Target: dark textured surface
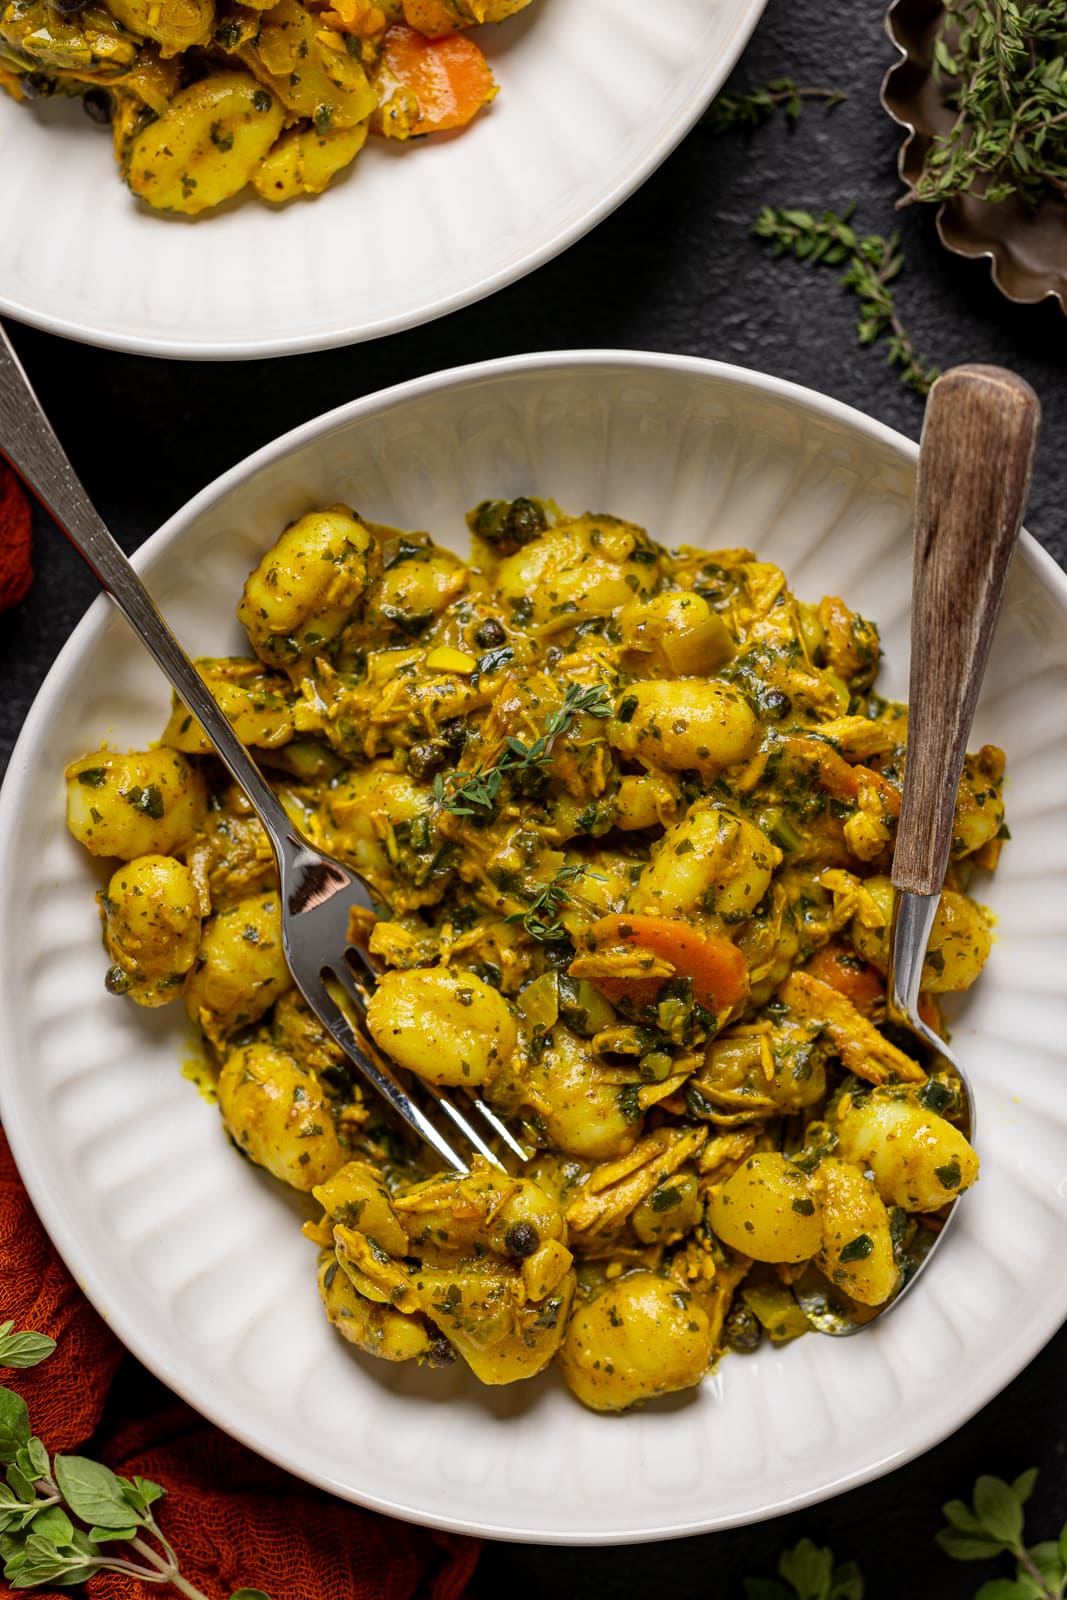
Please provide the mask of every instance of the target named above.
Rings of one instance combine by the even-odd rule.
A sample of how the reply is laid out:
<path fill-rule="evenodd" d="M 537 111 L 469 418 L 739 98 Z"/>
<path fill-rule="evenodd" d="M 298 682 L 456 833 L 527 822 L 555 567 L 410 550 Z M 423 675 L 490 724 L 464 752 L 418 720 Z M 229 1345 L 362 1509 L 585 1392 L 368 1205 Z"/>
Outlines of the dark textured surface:
<path fill-rule="evenodd" d="M 762 203 L 841 208 L 855 197 L 860 230 L 902 229 L 908 266 L 897 287 L 898 307 L 919 348 L 944 367 L 963 360 L 999 361 L 1024 373 L 1043 398 L 1045 422 L 1028 524 L 1049 550 L 1067 564 L 1061 507 L 1067 497 L 1067 321 L 1054 306 L 1012 308 L 992 290 L 985 265 L 961 262 L 940 250 L 929 214 L 894 214 L 898 133 L 879 110 L 877 86 L 891 57 L 877 0 L 772 0 L 733 83 L 755 85 L 780 74 L 848 90 L 848 102 L 832 114 L 810 107 L 794 129 L 780 120 L 755 132 L 714 138 L 698 127 L 634 198 L 565 256 L 492 299 L 437 323 L 375 344 L 263 364 L 174 364 L 95 351 L 16 327 L 12 334 L 33 380 L 91 494 L 128 550 L 214 475 L 289 427 L 348 399 L 437 368 L 528 349 L 578 346 L 655 348 L 707 355 L 776 373 L 838 397 L 916 437 L 922 403 L 898 383 L 878 350 L 860 350 L 854 338 L 855 305 L 830 272 L 777 262 L 749 230 Z M 940 1501 L 966 1490 L 981 1470 L 1012 1476 L 1031 1464 L 1042 1468 L 1031 1521 L 1034 1535 L 1052 1533 L 1067 1510 L 1067 1397 L 1061 1380 L 1067 1337 L 1062 1333 L 1015 1383 L 959 1433 L 914 1464 L 847 1496 L 759 1528 L 621 1551 L 488 1546 L 477 1585 L 478 1595 L 569 1596 L 587 1590 L 607 1599 L 663 1587 L 679 1600 L 740 1596 L 745 1574 L 771 1574 L 779 1548 L 806 1533 L 867 1565 L 869 1596 L 970 1598 L 990 1568 L 953 1566 L 932 1545 Z M 93 594 L 93 583 L 61 539 L 41 520 L 37 529 L 37 582 L 26 604 L 0 619 L 0 765 L 48 666 Z"/>

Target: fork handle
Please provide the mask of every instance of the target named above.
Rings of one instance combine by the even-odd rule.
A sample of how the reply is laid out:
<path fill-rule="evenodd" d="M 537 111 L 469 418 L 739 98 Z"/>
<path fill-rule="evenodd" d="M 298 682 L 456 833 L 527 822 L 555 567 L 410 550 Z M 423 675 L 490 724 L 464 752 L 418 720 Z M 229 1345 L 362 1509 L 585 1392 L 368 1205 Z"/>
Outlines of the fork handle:
<path fill-rule="evenodd" d="M 189 710 L 194 714 L 229 771 L 251 800 L 277 849 L 284 849 L 292 830 L 284 809 L 217 705 L 206 684 L 160 614 L 137 573 L 94 508 L 50 424 L 4 330 L 0 324 L 0 451 L 52 517 L 133 627 Z"/>
<path fill-rule="evenodd" d="M 1040 405 L 1031 387 L 1014 373 L 995 366 L 965 365 L 950 370 L 936 381 L 928 398 L 921 439 L 916 493 L 908 737 L 902 805 L 891 877 L 897 889 L 920 895 L 939 895 L 948 863 L 957 791 L 970 727 L 1027 499 L 1040 418 Z"/>

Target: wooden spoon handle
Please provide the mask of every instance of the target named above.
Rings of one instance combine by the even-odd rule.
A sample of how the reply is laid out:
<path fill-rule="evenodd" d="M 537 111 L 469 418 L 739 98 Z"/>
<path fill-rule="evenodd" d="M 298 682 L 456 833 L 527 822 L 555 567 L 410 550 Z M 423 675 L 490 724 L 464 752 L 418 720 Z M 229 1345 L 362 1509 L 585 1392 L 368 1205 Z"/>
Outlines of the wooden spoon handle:
<path fill-rule="evenodd" d="M 948 860 L 957 790 L 969 731 L 1028 494 L 1040 417 L 1040 405 L 1031 387 L 1017 375 L 996 366 L 968 365 L 951 369 L 935 382 L 928 399 L 921 439 L 916 495 L 909 700 L 909 727 L 903 798 L 891 877 L 896 888 L 926 895 L 940 893 Z"/>

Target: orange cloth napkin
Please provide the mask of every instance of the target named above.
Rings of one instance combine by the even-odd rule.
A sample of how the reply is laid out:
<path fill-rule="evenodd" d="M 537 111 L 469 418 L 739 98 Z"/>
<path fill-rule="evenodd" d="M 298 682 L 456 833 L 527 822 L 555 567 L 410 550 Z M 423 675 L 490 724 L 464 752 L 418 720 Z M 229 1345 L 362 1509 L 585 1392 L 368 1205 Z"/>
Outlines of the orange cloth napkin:
<path fill-rule="evenodd" d="M 126 1476 L 137 1474 L 161 1483 L 169 1493 L 156 1508 L 157 1518 L 177 1553 L 183 1575 L 214 1599 L 225 1600 L 239 1586 L 257 1587 L 279 1600 L 462 1600 L 478 1559 L 478 1541 L 402 1524 L 336 1500 L 289 1476 L 215 1429 L 156 1382 L 126 1353 L 71 1280 L 33 1211 L 3 1134 L 0 1130 L 0 1318 L 56 1338 L 56 1352 L 38 1368 L 0 1373 L 0 1381 L 26 1398 L 32 1426 L 50 1451 L 90 1454 Z M 121 1575 L 100 1574 L 86 1586 L 91 1600 L 158 1600 L 171 1591 Z M 67 1591 L 27 1591 L 50 1600 L 71 1600 Z M 26 1593 L 13 1590 L 0 1578 L 0 1597 Z"/>
<path fill-rule="evenodd" d="M 0 611 L 16 605 L 24 599 L 32 583 L 31 515 L 29 502 L 17 478 L 4 461 L 0 458 Z"/>

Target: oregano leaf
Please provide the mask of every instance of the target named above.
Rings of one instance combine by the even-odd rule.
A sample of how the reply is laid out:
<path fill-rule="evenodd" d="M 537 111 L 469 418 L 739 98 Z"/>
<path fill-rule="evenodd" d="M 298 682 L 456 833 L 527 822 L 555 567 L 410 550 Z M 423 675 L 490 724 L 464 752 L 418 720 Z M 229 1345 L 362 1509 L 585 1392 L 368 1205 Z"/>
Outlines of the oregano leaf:
<path fill-rule="evenodd" d="M 31 1434 L 27 1407 L 24 1400 L 9 1389 L 0 1387 L 0 1463 L 14 1462 L 20 1448 L 28 1444 Z"/>
<path fill-rule="evenodd" d="M 972 1509 L 961 1500 L 954 1500 L 944 1504 L 941 1508 L 943 1514 L 952 1527 L 967 1533 L 974 1533 L 979 1531 L 981 1526 Z"/>
<path fill-rule="evenodd" d="M 56 1455 L 53 1468 L 56 1481 L 69 1507 L 82 1521 L 104 1528 L 125 1529 L 131 1524 L 131 1511 L 136 1512 L 125 1492 L 122 1480 L 107 1467 L 84 1457 Z"/>
<path fill-rule="evenodd" d="M 834 1569 L 833 1581 L 828 1600 L 864 1600 L 865 1592 L 865 1584 L 862 1571 L 854 1561 L 841 1564 Z"/>
<path fill-rule="evenodd" d="M 6 1478 L 7 1483 L 19 1500 L 26 1504 L 32 1503 L 36 1498 L 33 1483 L 17 1463 L 13 1462 L 7 1467 Z"/>
<path fill-rule="evenodd" d="M 966 1534 L 951 1528 L 940 1530 L 935 1536 L 936 1542 L 945 1554 L 956 1560 L 987 1560 L 999 1554 L 1008 1547 L 1000 1540 L 978 1534 Z"/>
<path fill-rule="evenodd" d="M 46 1539 L 61 1547 L 69 1544 L 73 1536 L 74 1527 L 66 1512 L 57 1505 L 43 1507 L 34 1514 L 31 1525 L 34 1536 Z"/>
<path fill-rule="evenodd" d="M 101 1543 L 130 1540 L 136 1537 L 140 1531 L 140 1526 L 136 1524 L 125 1528 L 117 1529 L 103 1527 L 95 1525 L 89 1529 L 87 1537 L 95 1545 Z"/>
<path fill-rule="evenodd" d="M 790 1550 L 784 1551 L 780 1557 L 778 1567 L 779 1575 L 790 1583 L 796 1591 L 798 1600 L 828 1600 L 833 1573 L 833 1555 L 829 1549 L 819 1548 L 810 1539 L 803 1539 Z"/>
<path fill-rule="evenodd" d="M 145 1509 L 166 1495 L 166 1489 L 161 1485 L 151 1480 L 135 1475 L 130 1484 L 123 1480 L 127 1497 L 131 1499 L 130 1490 L 134 1490 L 141 1504 Z"/>
<path fill-rule="evenodd" d="M 1016 1545 L 1021 1538 L 1023 1527 L 1023 1513 L 1021 1504 L 1010 1486 L 1001 1479 L 990 1475 L 982 1475 L 976 1482 L 974 1490 L 974 1509 L 984 1528 L 990 1535 L 1009 1546 Z"/>
<path fill-rule="evenodd" d="M 55 1341 L 46 1335 L 30 1330 L 12 1333 L 12 1323 L 6 1323 L 0 1331 L 0 1365 L 15 1369 L 26 1369 L 37 1365 L 49 1357 L 55 1349 Z"/>

